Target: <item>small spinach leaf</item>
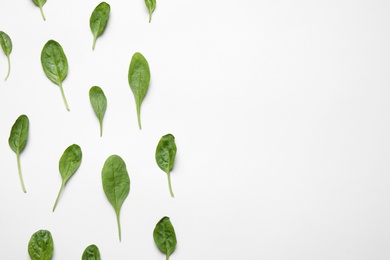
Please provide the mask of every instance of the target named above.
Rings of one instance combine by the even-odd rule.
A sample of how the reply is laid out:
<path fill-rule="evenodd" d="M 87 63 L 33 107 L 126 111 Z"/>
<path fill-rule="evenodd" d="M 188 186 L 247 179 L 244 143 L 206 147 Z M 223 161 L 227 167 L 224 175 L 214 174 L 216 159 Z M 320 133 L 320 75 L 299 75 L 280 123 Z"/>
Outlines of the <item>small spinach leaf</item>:
<path fill-rule="evenodd" d="M 145 3 L 149 12 L 149 23 L 151 22 L 152 14 L 156 7 L 156 0 L 145 0 Z"/>
<path fill-rule="evenodd" d="M 97 38 L 103 33 L 106 27 L 107 23 L 109 19 L 110 11 L 110 5 L 105 2 L 101 2 L 94 10 L 91 15 L 90 20 L 90 27 L 93 34 L 94 39 L 93 40 L 93 44 L 92 49 L 94 50 Z"/>
<path fill-rule="evenodd" d="M 10 54 L 12 51 L 12 42 L 10 37 L 9 36 L 9 35 L 2 31 L 0 31 L 0 44 L 4 52 L 7 57 L 8 63 L 8 71 L 6 76 L 4 80 L 7 80 L 8 76 L 9 78 L 10 70 Z"/>
<path fill-rule="evenodd" d="M 170 255 L 174 252 L 177 242 L 174 228 L 169 218 L 165 216 L 157 223 L 155 228 L 153 232 L 153 235 L 155 243 L 160 251 L 166 254 L 166 260 L 168 260 Z"/>
<path fill-rule="evenodd" d="M 103 119 L 107 106 L 107 100 L 105 95 L 103 91 L 100 87 L 96 86 L 93 86 L 90 90 L 89 92 L 90 102 L 96 115 L 98 118 L 100 126 L 100 136 L 102 136 L 102 124 Z"/>
<path fill-rule="evenodd" d="M 139 129 L 141 129 L 140 108 L 143 100 L 148 90 L 150 78 L 150 71 L 148 63 L 144 56 L 140 53 L 136 52 L 132 57 L 129 69 L 128 76 L 128 80 L 129 84 L 134 96 L 136 104 L 137 113 Z"/>
<path fill-rule="evenodd" d="M 34 3 L 39 7 L 42 17 L 45 22 L 46 19 L 43 11 L 43 7 L 46 2 L 46 0 L 33 0 Z"/>
<path fill-rule="evenodd" d="M 169 190 L 172 197 L 174 197 L 174 195 L 172 189 L 170 177 L 170 173 L 173 167 L 177 150 L 177 149 L 174 136 L 171 134 L 167 134 L 161 138 L 156 149 L 156 153 L 155 155 L 156 161 L 161 170 L 162 170 L 167 173 L 168 178 Z"/>
<path fill-rule="evenodd" d="M 59 43 L 53 40 L 49 40 L 45 45 L 42 50 L 41 55 L 41 63 L 44 71 L 47 77 L 55 84 L 59 86 L 65 106 L 68 111 L 70 110 L 63 90 L 62 83 L 66 77 L 68 72 L 68 63 L 67 58 L 63 50 L 63 49 Z"/>
<path fill-rule="evenodd" d="M 20 158 L 20 154 L 24 149 L 26 145 L 28 140 L 29 126 L 29 120 L 27 116 L 26 115 L 22 115 L 17 118 L 17 119 L 12 127 L 8 141 L 10 148 L 16 153 L 19 176 L 22 188 L 25 193 L 26 193 L 26 189 L 24 183 L 21 169 Z"/>
<path fill-rule="evenodd" d="M 40 230 L 36 232 L 31 236 L 28 246 L 28 252 L 31 259 L 32 260 L 51 260 L 53 255 L 54 248 L 52 236 L 50 232 L 46 230 Z"/>
<path fill-rule="evenodd" d="M 118 229 L 119 236 L 119 240 L 121 240 L 120 210 L 123 203 L 127 197 L 129 193 L 130 189 L 130 179 L 126 168 L 126 164 L 120 156 L 116 155 L 112 155 L 106 160 L 102 170 L 102 182 L 104 191 L 107 198 L 114 208 L 116 214 Z"/>
<path fill-rule="evenodd" d="M 85 250 L 82 256 L 82 260 L 100 260 L 100 253 L 98 247 L 95 245 L 89 245 Z"/>
<path fill-rule="evenodd" d="M 57 197 L 53 208 L 53 213 L 55 209 L 58 202 L 58 200 L 63 189 L 65 185 L 68 181 L 73 175 L 76 172 L 80 165 L 82 160 L 82 153 L 81 148 L 77 144 L 73 144 L 66 149 L 60 159 L 59 164 L 59 169 L 62 179 L 62 183 Z"/>

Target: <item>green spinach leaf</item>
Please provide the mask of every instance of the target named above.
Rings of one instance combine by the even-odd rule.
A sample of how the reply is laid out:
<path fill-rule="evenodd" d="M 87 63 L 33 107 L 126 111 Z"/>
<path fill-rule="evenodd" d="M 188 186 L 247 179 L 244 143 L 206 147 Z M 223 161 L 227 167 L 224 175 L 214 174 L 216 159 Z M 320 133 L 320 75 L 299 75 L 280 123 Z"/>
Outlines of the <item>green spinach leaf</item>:
<path fill-rule="evenodd" d="M 174 165 L 175 158 L 177 150 L 177 149 L 174 136 L 171 134 L 167 134 L 161 138 L 157 146 L 155 155 L 156 161 L 161 170 L 162 170 L 167 173 L 168 179 L 169 190 L 172 197 L 174 197 L 171 184 L 170 173 Z"/>
<path fill-rule="evenodd" d="M 50 232 L 46 230 L 40 230 L 36 232 L 31 236 L 28 246 L 28 252 L 31 259 L 32 260 L 51 260 L 53 255 L 54 248 L 52 236 Z"/>
<path fill-rule="evenodd" d="M 118 229 L 119 236 L 119 240 L 121 240 L 120 210 L 123 203 L 127 197 L 129 193 L 130 189 L 130 179 L 126 168 L 126 164 L 120 156 L 116 155 L 112 155 L 106 160 L 102 170 L 102 182 L 104 191 L 107 198 L 114 208 L 116 214 Z"/>
<path fill-rule="evenodd" d="M 46 2 L 46 0 L 33 0 L 34 3 L 39 7 L 42 17 L 45 22 L 46 19 L 43 11 L 43 7 Z"/>
<path fill-rule="evenodd" d="M 19 176 L 22 188 L 25 193 L 26 193 L 26 189 L 24 183 L 21 169 L 20 158 L 20 154 L 24 149 L 26 145 L 28 140 L 29 128 L 29 120 L 27 116 L 26 115 L 22 115 L 17 118 L 17 119 L 12 127 L 8 141 L 10 148 L 16 153 Z"/>
<path fill-rule="evenodd" d="M 145 0 L 145 3 L 149 12 L 149 23 L 151 22 L 152 14 L 156 7 L 156 0 Z"/>
<path fill-rule="evenodd" d="M 81 163 L 82 159 L 82 153 L 81 148 L 77 144 L 73 144 L 66 149 L 60 159 L 59 164 L 59 169 L 62 179 L 62 181 L 60 189 L 53 208 L 53 213 L 55 209 L 58 202 L 58 200 L 63 189 L 65 185 L 71 177 L 72 177 L 79 167 Z"/>
<path fill-rule="evenodd" d="M 100 253 L 98 247 L 95 245 L 89 245 L 85 250 L 82 256 L 82 260 L 100 260 Z"/>
<path fill-rule="evenodd" d="M 136 52 L 132 57 L 129 69 L 128 76 L 128 80 L 129 84 L 134 96 L 136 104 L 137 113 L 139 129 L 141 129 L 140 108 L 143 100 L 148 90 L 150 78 L 150 71 L 148 63 L 144 56 L 140 53 Z"/>
<path fill-rule="evenodd" d="M 7 74 L 5 78 L 6 81 L 9 76 L 10 72 L 10 54 L 12 51 L 12 42 L 10 37 L 9 36 L 9 35 L 2 31 L 0 31 L 0 44 L 7 58 L 8 62 L 8 70 Z"/>
<path fill-rule="evenodd" d="M 68 111 L 70 110 L 63 90 L 62 83 L 66 77 L 68 72 L 68 63 L 67 58 L 63 50 L 63 49 L 59 43 L 53 40 L 49 40 L 45 45 L 42 50 L 41 55 L 41 63 L 44 71 L 47 77 L 55 84 L 59 86 L 65 106 Z"/>
<path fill-rule="evenodd" d="M 100 87 L 96 86 L 93 86 L 90 90 L 89 92 L 90 102 L 96 115 L 98 118 L 100 126 L 100 136 L 102 136 L 102 124 L 103 119 L 107 106 L 107 100 L 105 95 L 103 91 Z"/>
<path fill-rule="evenodd" d="M 90 27 L 93 34 L 94 39 L 93 40 L 93 44 L 92 49 L 94 50 L 97 38 L 103 33 L 107 25 L 109 19 L 110 11 L 110 5 L 105 2 L 101 2 L 94 10 L 91 15 L 90 20 Z"/>
<path fill-rule="evenodd" d="M 155 228 L 153 232 L 154 241 L 158 248 L 162 253 L 166 254 L 166 260 L 168 260 L 170 255 L 174 252 L 177 242 L 174 228 L 169 218 L 165 216 L 157 223 Z"/>

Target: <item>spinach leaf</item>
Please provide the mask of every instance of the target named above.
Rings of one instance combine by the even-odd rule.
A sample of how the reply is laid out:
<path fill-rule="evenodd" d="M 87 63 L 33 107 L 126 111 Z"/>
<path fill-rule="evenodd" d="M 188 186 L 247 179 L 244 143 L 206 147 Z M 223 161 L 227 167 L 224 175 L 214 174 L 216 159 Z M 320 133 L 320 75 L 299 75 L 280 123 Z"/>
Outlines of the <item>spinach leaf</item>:
<path fill-rule="evenodd" d="M 76 172 L 80 165 L 82 160 L 82 153 L 81 148 L 77 144 L 73 144 L 66 149 L 60 159 L 59 164 L 59 169 L 62 179 L 62 183 L 57 197 L 53 208 L 53 213 L 55 209 L 58 202 L 58 200 L 63 189 L 65 185 L 68 181 L 73 175 Z"/>
<path fill-rule="evenodd" d="M 2 31 L 0 31 L 0 44 L 4 52 L 7 57 L 8 63 L 8 70 L 7 74 L 5 78 L 6 81 L 10 73 L 10 54 L 12 51 L 12 42 L 9 36 L 9 35 Z"/>
<path fill-rule="evenodd" d="M 51 260 L 53 255 L 54 248 L 52 236 L 50 232 L 46 230 L 40 230 L 36 232 L 31 236 L 28 246 L 28 252 L 31 259 L 32 260 Z"/>
<path fill-rule="evenodd" d="M 169 218 L 165 216 L 157 223 L 155 228 L 153 232 L 153 235 L 155 243 L 160 251 L 166 254 L 166 260 L 168 260 L 170 255 L 174 252 L 177 242 L 175 233 L 174 228 Z"/>
<path fill-rule="evenodd" d="M 107 198 L 114 208 L 116 214 L 118 229 L 119 236 L 119 240 L 121 240 L 120 210 L 123 203 L 127 197 L 129 193 L 130 189 L 130 179 L 126 168 L 126 164 L 120 156 L 116 155 L 112 155 L 106 160 L 102 170 L 102 182 L 104 191 Z"/>
<path fill-rule="evenodd" d="M 148 63 L 144 56 L 140 53 L 136 52 L 132 57 L 129 69 L 128 76 L 128 80 L 129 84 L 134 96 L 136 104 L 137 113 L 139 129 L 142 129 L 140 115 L 140 110 L 141 104 L 147 92 L 149 86 L 150 76 L 150 72 Z"/>
<path fill-rule="evenodd" d="M 100 253 L 98 247 L 95 245 L 89 245 L 85 250 L 82 256 L 82 260 L 100 260 Z"/>
<path fill-rule="evenodd" d="M 43 7 L 46 2 L 46 0 L 33 0 L 33 1 L 39 8 L 43 19 L 44 21 L 46 20 L 42 7 L 43 9 Z"/>
<path fill-rule="evenodd" d="M 107 106 L 107 100 L 105 95 L 103 91 L 100 87 L 96 86 L 93 86 L 90 90 L 89 92 L 90 102 L 96 115 L 98 118 L 100 126 L 100 136 L 102 136 L 102 122 Z"/>
<path fill-rule="evenodd" d="M 21 169 L 20 158 L 20 154 L 24 149 L 27 143 L 29 130 L 29 120 L 27 116 L 26 115 L 22 115 L 17 118 L 17 119 L 12 127 L 8 141 L 10 148 L 16 153 L 19 176 L 22 188 L 25 193 L 26 193 L 26 189 L 24 183 Z"/>
<path fill-rule="evenodd" d="M 66 78 L 68 70 L 68 62 L 62 47 L 59 43 L 53 40 L 49 40 L 45 45 L 42 50 L 41 55 L 41 63 L 44 71 L 47 77 L 55 84 L 59 86 L 65 106 L 68 111 L 70 110 L 63 90 L 62 83 L 65 78 Z"/>
<path fill-rule="evenodd" d="M 151 22 L 152 14 L 156 7 L 156 0 L 145 0 L 145 3 L 148 9 L 149 13 L 149 23 Z"/>
<path fill-rule="evenodd" d="M 157 146 L 155 155 L 156 161 L 161 170 L 162 170 L 167 173 L 168 179 L 168 183 L 171 196 L 174 197 L 174 195 L 172 189 L 170 177 L 170 173 L 173 167 L 177 149 L 174 136 L 171 134 L 167 134 L 161 138 Z"/>
<path fill-rule="evenodd" d="M 94 50 L 97 38 L 103 33 L 106 27 L 107 23 L 109 19 L 110 11 L 110 5 L 105 2 L 101 2 L 94 10 L 91 15 L 90 20 L 90 27 L 93 34 L 94 39 L 93 40 L 93 44 L 92 49 Z"/>

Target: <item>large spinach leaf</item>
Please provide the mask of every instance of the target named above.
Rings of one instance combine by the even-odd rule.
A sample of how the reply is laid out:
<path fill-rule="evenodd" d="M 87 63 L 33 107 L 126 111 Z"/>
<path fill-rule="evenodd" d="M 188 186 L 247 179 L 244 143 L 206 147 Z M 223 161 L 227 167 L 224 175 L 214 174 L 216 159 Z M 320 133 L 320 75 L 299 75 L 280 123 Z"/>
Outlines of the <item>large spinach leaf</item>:
<path fill-rule="evenodd" d="M 28 252 L 31 259 L 32 260 L 51 260 L 53 255 L 54 250 L 54 246 L 52 236 L 50 232 L 46 230 L 40 230 L 36 232 L 31 236 L 28 246 Z"/>
<path fill-rule="evenodd" d="M 170 255 L 174 252 L 177 242 L 175 231 L 173 226 L 170 220 L 170 218 L 165 216 L 157 223 L 155 228 L 153 232 L 153 235 L 155 243 L 160 251 L 166 254 L 166 260 L 168 260 Z"/>

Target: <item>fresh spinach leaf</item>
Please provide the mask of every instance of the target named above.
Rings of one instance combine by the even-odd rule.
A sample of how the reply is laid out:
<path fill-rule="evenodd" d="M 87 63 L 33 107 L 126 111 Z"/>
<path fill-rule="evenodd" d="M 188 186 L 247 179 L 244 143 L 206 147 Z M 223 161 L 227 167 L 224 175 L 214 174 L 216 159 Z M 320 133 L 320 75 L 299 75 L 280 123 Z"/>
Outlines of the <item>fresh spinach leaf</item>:
<path fill-rule="evenodd" d="M 8 71 L 6 76 L 4 80 L 7 80 L 8 76 L 9 78 L 10 70 L 10 54 L 12 51 L 12 42 L 10 37 L 9 36 L 9 35 L 2 31 L 0 31 L 0 44 L 7 58 L 8 62 Z"/>
<path fill-rule="evenodd" d="M 152 14 L 156 7 L 156 0 L 145 0 L 145 3 L 149 12 L 149 23 L 151 22 Z"/>
<path fill-rule="evenodd" d="M 120 213 L 121 207 L 128 195 L 130 190 L 130 179 L 126 168 L 126 164 L 120 156 L 116 155 L 112 155 L 106 160 L 102 170 L 102 182 L 104 191 L 107 198 L 114 208 L 116 214 L 118 229 L 119 236 L 119 240 L 121 240 L 121 234 Z"/>
<path fill-rule="evenodd" d="M 67 58 L 65 54 L 61 45 L 57 42 L 53 40 L 49 40 L 45 45 L 42 50 L 41 55 L 41 63 L 44 71 L 47 77 L 55 84 L 59 86 L 65 106 L 68 111 L 70 110 L 63 90 L 62 83 L 66 77 L 68 72 L 68 63 Z"/>
<path fill-rule="evenodd" d="M 43 7 L 46 2 L 46 0 L 33 0 L 34 3 L 39 7 L 42 17 L 45 22 L 46 19 L 43 11 Z"/>
<path fill-rule="evenodd" d="M 82 153 L 81 148 L 77 144 L 73 144 L 66 149 L 60 159 L 59 164 L 59 169 L 62 179 L 62 181 L 60 189 L 53 208 L 53 213 L 55 209 L 59 198 L 65 185 L 68 181 L 73 175 L 76 172 L 80 165 L 82 160 Z"/>
<path fill-rule="evenodd" d="M 168 179 L 169 190 L 172 197 L 174 197 L 174 195 L 172 189 L 170 175 L 172 168 L 173 168 L 177 149 L 174 136 L 171 134 L 167 134 L 162 137 L 159 142 L 156 149 L 156 153 L 155 155 L 156 161 L 161 170 L 162 170 L 167 173 Z"/>
<path fill-rule="evenodd" d="M 90 20 L 90 27 L 93 34 L 94 39 L 93 40 L 93 44 L 92 49 L 94 50 L 97 38 L 103 33 L 105 29 L 109 19 L 110 11 L 110 5 L 105 2 L 101 2 L 94 10 L 91 15 Z"/>
<path fill-rule="evenodd" d="M 20 161 L 20 154 L 24 149 L 26 145 L 28 140 L 29 128 L 29 120 L 27 116 L 26 115 L 22 115 L 17 118 L 17 119 L 13 125 L 10 134 L 8 141 L 10 148 L 16 153 L 19 176 L 22 188 L 25 193 L 26 193 L 26 189 L 24 183 L 22 173 Z"/>
<path fill-rule="evenodd" d="M 144 56 L 140 52 L 136 52 L 132 57 L 130 64 L 128 75 L 128 80 L 129 84 L 134 96 L 136 104 L 137 113 L 139 129 L 141 129 L 140 108 L 143 100 L 148 90 L 150 78 L 150 71 L 148 63 Z"/>
<path fill-rule="evenodd" d="M 82 256 L 82 260 L 100 260 L 100 253 L 98 247 L 95 245 L 89 245 L 85 250 Z"/>
<path fill-rule="evenodd" d="M 103 119 L 107 106 L 107 100 L 105 95 L 103 91 L 100 87 L 96 86 L 93 86 L 90 90 L 89 92 L 90 102 L 96 115 L 98 118 L 100 126 L 100 136 L 102 136 L 102 124 Z"/>
<path fill-rule="evenodd" d="M 166 254 L 166 260 L 168 260 L 170 255 L 174 252 L 177 242 L 174 228 L 169 218 L 165 216 L 157 223 L 155 228 L 153 232 L 154 241 L 158 248 L 162 253 Z"/>
<path fill-rule="evenodd" d="M 36 232 L 31 236 L 28 246 L 28 252 L 31 259 L 32 260 L 51 260 L 53 255 L 54 250 L 54 246 L 52 236 L 50 232 L 46 230 L 40 230 Z"/>

